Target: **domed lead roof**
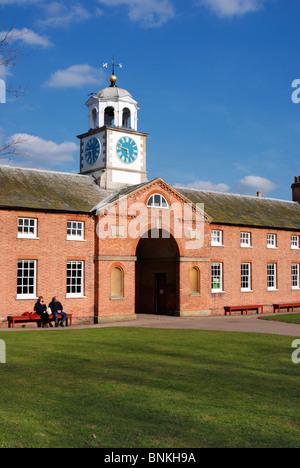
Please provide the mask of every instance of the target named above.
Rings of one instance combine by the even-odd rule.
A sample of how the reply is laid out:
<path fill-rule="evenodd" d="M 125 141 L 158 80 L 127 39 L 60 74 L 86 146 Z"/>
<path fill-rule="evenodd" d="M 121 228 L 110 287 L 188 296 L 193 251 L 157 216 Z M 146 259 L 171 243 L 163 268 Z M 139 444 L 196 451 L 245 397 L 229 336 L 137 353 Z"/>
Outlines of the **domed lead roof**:
<path fill-rule="evenodd" d="M 115 86 L 111 86 L 103 89 L 97 92 L 93 97 L 98 99 L 101 100 L 114 100 L 122 98 L 128 97 L 134 100 L 134 99 L 130 93 L 126 90 Z"/>

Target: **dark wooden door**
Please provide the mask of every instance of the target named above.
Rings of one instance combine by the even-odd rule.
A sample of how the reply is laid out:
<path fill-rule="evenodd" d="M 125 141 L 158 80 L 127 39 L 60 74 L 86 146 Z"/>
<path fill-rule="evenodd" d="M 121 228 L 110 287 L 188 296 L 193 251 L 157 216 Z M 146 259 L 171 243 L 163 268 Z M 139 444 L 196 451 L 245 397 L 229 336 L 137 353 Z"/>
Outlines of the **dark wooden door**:
<path fill-rule="evenodd" d="M 158 273 L 160 274 L 155 274 L 155 313 L 158 314 L 165 314 L 166 312 L 167 300 L 167 279 L 166 274 L 162 273 Z"/>

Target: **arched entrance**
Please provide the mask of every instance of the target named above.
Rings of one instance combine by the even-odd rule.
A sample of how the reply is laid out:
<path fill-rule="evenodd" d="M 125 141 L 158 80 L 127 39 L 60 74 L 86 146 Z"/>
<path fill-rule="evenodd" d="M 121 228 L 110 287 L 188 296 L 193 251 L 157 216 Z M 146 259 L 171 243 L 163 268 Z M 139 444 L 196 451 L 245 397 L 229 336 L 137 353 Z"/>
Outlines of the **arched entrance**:
<path fill-rule="evenodd" d="M 140 240 L 138 244 L 136 254 L 137 258 L 136 267 L 136 313 L 144 313 L 164 315 L 175 315 L 179 308 L 179 250 L 175 239 L 167 232 L 163 230 L 153 230 L 146 233 Z"/>

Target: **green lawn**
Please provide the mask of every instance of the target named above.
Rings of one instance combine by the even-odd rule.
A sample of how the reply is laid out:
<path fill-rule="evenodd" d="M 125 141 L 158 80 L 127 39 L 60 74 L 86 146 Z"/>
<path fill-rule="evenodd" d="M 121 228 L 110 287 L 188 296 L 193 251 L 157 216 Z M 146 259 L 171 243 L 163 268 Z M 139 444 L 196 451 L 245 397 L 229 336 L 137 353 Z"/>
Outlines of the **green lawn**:
<path fill-rule="evenodd" d="M 271 316 L 259 317 L 260 319 L 267 320 L 278 321 L 285 322 L 289 323 L 300 324 L 300 313 L 293 313 L 289 314 L 287 313 L 283 315 L 280 314 L 276 315 L 275 314 Z"/>
<path fill-rule="evenodd" d="M 263 447 L 300 447 L 299 366 L 292 363 L 291 358 L 293 338 L 281 336 L 203 331 L 126 328 L 99 328 L 82 330 L 53 330 L 0 332 L 0 339 L 5 340 L 7 348 L 7 364 L 0 364 L 0 447 L 83 447 L 128 448 Z"/>

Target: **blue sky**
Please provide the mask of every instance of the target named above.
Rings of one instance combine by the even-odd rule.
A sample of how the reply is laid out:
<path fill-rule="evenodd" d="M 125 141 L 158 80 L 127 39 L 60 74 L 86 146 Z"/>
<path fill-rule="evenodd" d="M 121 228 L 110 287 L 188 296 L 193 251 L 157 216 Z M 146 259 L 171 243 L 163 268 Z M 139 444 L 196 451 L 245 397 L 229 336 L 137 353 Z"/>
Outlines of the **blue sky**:
<path fill-rule="evenodd" d="M 171 184 L 254 195 L 259 190 L 266 196 L 290 200 L 293 177 L 300 174 L 300 105 L 292 101 L 292 82 L 300 77 L 300 37 L 299 28 L 300 0 L 137 0 L 49 0 L 0 0 L 1 29 L 14 28 L 16 37 L 12 46 L 23 49 L 24 56 L 17 66 L 0 70 L 0 76 L 8 83 L 29 88 L 26 95 L 18 98 L 8 96 L 6 104 L 0 104 L 0 132 L 3 140 L 20 135 L 25 139 L 22 148 L 27 154 L 26 159 L 10 161 L 10 164 L 78 173 L 79 163 L 79 145 L 76 136 L 88 130 L 86 102 L 89 94 L 109 85 L 110 71 L 102 68 L 103 62 L 111 61 L 113 55 L 124 67 L 117 72 L 119 87 L 127 89 L 140 104 L 138 130 L 149 133 L 147 148 L 148 179 L 160 176 Z"/>

